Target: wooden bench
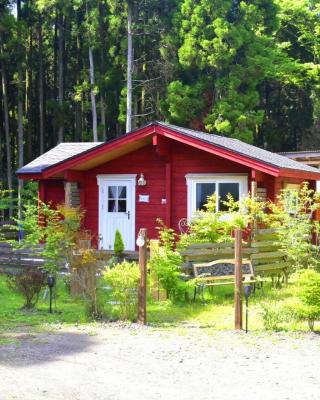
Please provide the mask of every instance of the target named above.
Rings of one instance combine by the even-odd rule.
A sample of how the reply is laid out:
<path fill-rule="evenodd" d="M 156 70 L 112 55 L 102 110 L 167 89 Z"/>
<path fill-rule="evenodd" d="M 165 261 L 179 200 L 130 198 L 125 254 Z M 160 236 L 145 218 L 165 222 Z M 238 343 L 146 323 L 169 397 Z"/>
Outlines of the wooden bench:
<path fill-rule="evenodd" d="M 193 266 L 195 281 L 194 302 L 196 298 L 197 292 L 202 295 L 202 303 L 204 303 L 204 291 L 205 287 L 219 286 L 224 285 L 235 285 L 235 263 L 234 259 L 221 259 L 206 263 L 194 263 Z M 251 285 L 251 284 L 255 285 L 256 281 L 251 261 L 247 259 L 242 259 L 242 272 L 243 284 Z"/>

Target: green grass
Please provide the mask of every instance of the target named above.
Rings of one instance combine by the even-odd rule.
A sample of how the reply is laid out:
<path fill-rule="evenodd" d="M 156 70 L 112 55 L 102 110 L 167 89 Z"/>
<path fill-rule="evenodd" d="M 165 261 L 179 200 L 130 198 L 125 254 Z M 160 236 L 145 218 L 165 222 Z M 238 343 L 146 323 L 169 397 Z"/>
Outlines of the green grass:
<path fill-rule="evenodd" d="M 72 300 L 68 294 L 67 290 L 64 283 L 60 281 L 58 286 L 57 307 L 57 312 L 50 314 L 48 311 L 48 299 L 43 301 L 43 293 L 41 293 L 39 301 L 35 309 L 30 311 L 22 309 L 24 302 L 22 297 L 18 294 L 12 291 L 7 286 L 5 276 L 0 276 L 0 297 L 1 301 L 0 314 L 0 333 L 24 326 L 29 327 L 40 328 L 45 325 L 56 324 L 68 324 L 83 323 L 88 322 L 85 313 L 85 307 L 83 302 Z"/>
<path fill-rule="evenodd" d="M 209 329 L 222 330 L 232 330 L 234 327 L 234 291 L 232 286 L 222 286 L 218 287 L 214 287 L 211 293 L 207 289 L 205 295 L 205 305 L 202 305 L 199 298 L 195 303 L 191 302 L 187 304 L 173 304 L 169 301 L 163 302 L 153 302 L 148 305 L 148 321 L 152 324 L 160 326 L 176 326 L 180 325 L 191 326 L 198 326 Z M 290 283 L 287 287 L 277 288 L 272 288 L 271 282 L 265 282 L 263 290 L 257 290 L 255 295 L 251 295 L 249 302 L 249 329 L 252 331 L 264 331 L 265 327 L 263 317 L 265 304 L 277 313 L 274 317 L 275 329 L 279 330 L 296 331 L 307 331 L 308 327 L 306 321 L 300 321 L 294 316 L 294 311 L 297 307 L 298 300 L 296 294 L 297 289 L 294 283 Z M 243 321 L 245 326 L 245 301 L 243 301 Z"/>
<path fill-rule="evenodd" d="M 85 312 L 85 305 L 83 301 L 71 299 L 63 280 L 58 283 L 57 311 L 52 314 L 48 313 L 48 299 L 43 300 L 43 293 L 34 311 L 22 310 L 23 300 L 21 296 L 11 291 L 7 286 L 4 276 L 0 276 L 0 296 L 1 300 L 0 315 L 0 345 L 13 343 L 16 339 L 7 333 L 21 331 L 48 330 L 59 325 L 87 324 L 91 322 Z M 234 328 L 233 286 L 222 286 L 214 287 L 211 293 L 207 289 L 205 295 L 206 304 L 202 306 L 200 298 L 195 302 L 190 301 L 189 303 L 175 304 L 168 300 L 160 302 L 149 301 L 147 309 L 148 323 L 154 326 L 166 328 L 171 327 L 186 327 L 199 326 L 211 330 L 230 330 Z M 270 282 L 264 284 L 264 290 L 257 290 L 255 295 L 250 297 L 249 314 L 249 330 L 254 331 L 261 331 L 265 329 L 262 316 L 264 304 L 273 304 L 277 314 L 276 319 L 280 317 L 281 321 L 276 321 L 276 328 L 281 330 L 306 331 L 308 327 L 306 322 L 297 320 L 290 315 L 282 318 L 283 313 L 281 311 L 284 307 L 294 309 L 297 302 L 295 283 L 290 283 L 288 287 L 277 289 L 272 288 Z M 102 302 L 106 303 L 108 295 L 103 291 Z"/>

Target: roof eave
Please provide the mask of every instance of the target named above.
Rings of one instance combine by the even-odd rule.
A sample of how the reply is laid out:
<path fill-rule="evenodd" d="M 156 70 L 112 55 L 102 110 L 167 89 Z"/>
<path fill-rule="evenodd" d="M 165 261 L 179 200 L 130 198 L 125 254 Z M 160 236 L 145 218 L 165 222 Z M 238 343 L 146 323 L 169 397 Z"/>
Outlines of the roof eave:
<path fill-rule="evenodd" d="M 70 158 L 52 166 L 45 168 L 42 172 L 42 178 L 46 179 L 66 170 L 66 169 L 70 169 L 79 163 L 83 162 L 89 159 L 93 156 L 98 156 L 107 150 L 109 151 L 117 147 L 119 147 L 134 140 L 143 138 L 155 132 L 155 125 L 147 125 L 147 126 L 138 130 L 131 132 L 130 135 L 124 135 L 121 137 L 116 139 L 93 148 L 85 152 Z"/>
<path fill-rule="evenodd" d="M 306 171 L 289 169 L 287 168 L 282 168 L 280 171 L 280 172 L 279 176 L 283 177 L 287 177 L 298 178 L 309 180 L 320 180 L 320 171 L 318 172 Z"/>
<path fill-rule="evenodd" d="M 234 151 L 229 150 L 224 147 L 218 145 L 203 141 L 197 138 L 193 138 L 190 136 L 184 135 L 170 128 L 170 129 L 160 125 L 156 126 L 156 132 L 161 134 L 166 137 L 177 140 L 183 143 L 191 145 L 194 147 L 225 158 L 248 167 L 276 177 L 279 176 L 280 168 L 267 163 L 260 162 L 254 159 L 243 155 Z"/>
<path fill-rule="evenodd" d="M 43 177 L 42 173 L 36 172 L 35 173 L 29 172 L 21 172 L 17 171 L 17 173 L 16 173 L 19 179 L 24 180 L 39 180 L 43 179 Z"/>

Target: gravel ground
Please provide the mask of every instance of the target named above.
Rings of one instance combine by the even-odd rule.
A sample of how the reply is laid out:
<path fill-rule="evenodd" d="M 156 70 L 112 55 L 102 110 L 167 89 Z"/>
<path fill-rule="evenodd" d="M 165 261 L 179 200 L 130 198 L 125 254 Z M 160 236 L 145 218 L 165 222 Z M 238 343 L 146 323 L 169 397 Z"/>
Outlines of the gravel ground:
<path fill-rule="evenodd" d="M 109 325 L 105 326 L 63 329 L 48 333 L 29 334 L 24 332 L 12 334 L 19 343 L 0 346 L 0 400 L 20 399 L 25 400 L 49 399 L 56 400 L 125 400 L 129 399 L 226 400 L 304 400 L 320 399 L 320 336 L 313 334 L 251 334 L 228 332 L 216 332 L 192 326 L 164 330 L 148 327 Z"/>

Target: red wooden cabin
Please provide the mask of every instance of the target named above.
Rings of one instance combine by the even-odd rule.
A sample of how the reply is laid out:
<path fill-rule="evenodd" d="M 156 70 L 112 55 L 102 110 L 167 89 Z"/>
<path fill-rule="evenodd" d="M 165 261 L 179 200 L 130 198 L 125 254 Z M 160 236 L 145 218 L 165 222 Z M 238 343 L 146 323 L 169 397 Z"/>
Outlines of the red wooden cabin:
<path fill-rule="evenodd" d="M 233 139 L 187 129 L 160 122 L 155 122 L 106 143 L 62 143 L 17 171 L 19 178 L 39 181 L 39 198 L 43 201 L 55 204 L 66 201 L 73 206 L 81 205 L 86 211 L 85 226 L 97 239 L 96 244 L 101 248 L 112 250 L 116 228 L 120 230 L 124 239 L 126 250 L 134 250 L 136 233 L 140 227 L 146 227 L 151 238 L 157 238 L 156 219 L 161 218 L 168 226 L 178 229 L 178 224 L 181 219 L 191 217 L 193 212 L 202 207 L 208 195 L 216 192 L 221 200 L 230 192 L 236 199 L 247 194 L 252 181 L 256 181 L 259 194 L 274 201 L 281 189 L 308 180 L 313 188 L 316 180 L 320 180 L 320 171 L 285 157 Z M 218 199 L 218 208 L 222 206 Z"/>

